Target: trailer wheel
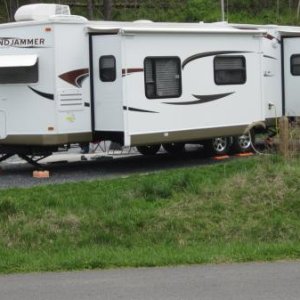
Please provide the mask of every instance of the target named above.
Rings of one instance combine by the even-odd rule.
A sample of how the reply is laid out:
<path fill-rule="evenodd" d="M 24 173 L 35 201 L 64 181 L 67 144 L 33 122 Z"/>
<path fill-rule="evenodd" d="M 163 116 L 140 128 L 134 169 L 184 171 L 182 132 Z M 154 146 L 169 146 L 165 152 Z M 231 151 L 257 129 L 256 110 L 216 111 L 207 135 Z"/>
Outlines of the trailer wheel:
<path fill-rule="evenodd" d="M 231 147 L 231 143 L 230 138 L 226 137 L 217 137 L 203 142 L 204 149 L 206 152 L 207 153 L 211 155 L 224 155 L 228 153 Z"/>
<path fill-rule="evenodd" d="M 144 155 L 155 155 L 159 150 L 161 146 L 162 145 L 147 145 L 143 146 L 138 146 L 136 147 L 138 151 L 139 152 Z"/>
<path fill-rule="evenodd" d="M 253 140 L 253 136 L 251 133 L 247 133 L 240 136 L 234 137 L 233 144 L 233 151 L 237 153 L 242 153 L 249 152 L 253 151 L 252 144 Z"/>
<path fill-rule="evenodd" d="M 171 154 L 178 154 L 183 152 L 185 148 L 185 144 L 183 143 L 167 143 L 162 145 L 165 151 Z"/>

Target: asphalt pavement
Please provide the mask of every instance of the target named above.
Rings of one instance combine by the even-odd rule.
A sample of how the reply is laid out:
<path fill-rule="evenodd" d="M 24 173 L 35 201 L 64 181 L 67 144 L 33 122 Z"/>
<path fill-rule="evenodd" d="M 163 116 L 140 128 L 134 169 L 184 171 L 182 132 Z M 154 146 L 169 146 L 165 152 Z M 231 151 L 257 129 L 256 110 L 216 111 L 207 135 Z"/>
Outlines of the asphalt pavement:
<path fill-rule="evenodd" d="M 42 185 L 93 180 L 98 180 L 119 177 L 124 177 L 135 174 L 143 174 L 160 171 L 165 169 L 180 168 L 205 165 L 215 162 L 207 158 L 198 146 L 191 146 L 188 151 L 179 155 L 170 155 L 162 151 L 154 156 L 145 156 L 141 155 L 134 149 L 126 149 L 110 151 L 98 151 L 84 155 L 80 154 L 80 149 L 74 149 L 65 153 L 57 153 L 41 161 L 44 169 L 49 171 L 50 178 L 33 178 L 33 172 L 37 168 L 15 157 L 7 161 L 0 163 L 0 188 L 27 187 Z"/>
<path fill-rule="evenodd" d="M 33 274 L 0 276 L 0 300 L 80 300 L 94 299 L 109 300 L 173 300 L 177 299 L 226 300 L 300 300 L 300 261 L 293 262 L 259 263 L 191 266 L 160 268 L 116 269 L 112 270 Z"/>

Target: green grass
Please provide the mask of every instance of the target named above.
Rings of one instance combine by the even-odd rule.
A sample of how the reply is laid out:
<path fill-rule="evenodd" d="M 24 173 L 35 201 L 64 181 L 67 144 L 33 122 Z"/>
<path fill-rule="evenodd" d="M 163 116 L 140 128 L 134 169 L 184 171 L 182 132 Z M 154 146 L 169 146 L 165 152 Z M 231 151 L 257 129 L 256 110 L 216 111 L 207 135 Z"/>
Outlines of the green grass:
<path fill-rule="evenodd" d="M 85 269 L 130 266 L 147 266 L 250 261 L 300 258 L 300 159 L 295 159 L 285 162 L 278 156 L 266 156 L 226 162 L 205 167 L 166 171 L 144 176 L 136 176 L 124 179 L 86 182 L 19 189 L 1 190 L 0 197 L 0 272 L 6 273 L 15 272 Z"/>

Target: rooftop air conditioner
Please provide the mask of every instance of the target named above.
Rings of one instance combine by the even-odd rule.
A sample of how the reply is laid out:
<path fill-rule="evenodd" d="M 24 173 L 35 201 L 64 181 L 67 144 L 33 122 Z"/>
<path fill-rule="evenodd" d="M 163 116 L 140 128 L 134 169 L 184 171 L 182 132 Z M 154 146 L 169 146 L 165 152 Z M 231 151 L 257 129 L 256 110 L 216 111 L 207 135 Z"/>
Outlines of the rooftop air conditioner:
<path fill-rule="evenodd" d="M 30 5 L 25 5 L 20 7 L 16 12 L 15 15 L 15 19 L 17 22 L 20 21 L 35 21 L 48 20 L 51 16 L 60 15 L 71 15 L 70 11 L 70 7 L 68 5 L 52 4 L 28 4 Z"/>

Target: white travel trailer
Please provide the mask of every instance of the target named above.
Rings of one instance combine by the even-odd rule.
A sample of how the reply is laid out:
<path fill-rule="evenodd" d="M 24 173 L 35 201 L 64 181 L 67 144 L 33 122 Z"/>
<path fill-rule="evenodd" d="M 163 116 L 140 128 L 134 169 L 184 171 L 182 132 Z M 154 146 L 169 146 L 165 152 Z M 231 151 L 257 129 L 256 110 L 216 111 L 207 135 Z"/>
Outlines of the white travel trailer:
<path fill-rule="evenodd" d="M 138 146 L 142 153 L 153 152 L 160 144 L 168 144 L 171 149 L 179 143 L 199 141 L 219 136 L 234 136 L 242 134 L 248 127 L 264 121 L 268 116 L 263 90 L 264 76 L 272 77 L 264 68 L 264 58 L 271 55 L 263 53 L 263 43 L 266 29 L 242 28 L 221 24 L 189 24 L 153 23 L 149 21 L 125 22 L 91 22 L 82 17 L 70 15 L 68 6 L 37 4 L 20 7 L 16 14 L 16 22 L 0 25 L 0 152 L 3 160 L 15 153 L 34 164 L 33 155 L 48 155 L 63 145 L 103 140 L 112 140 L 127 146 Z M 296 55 L 295 64 L 299 61 Z"/>

